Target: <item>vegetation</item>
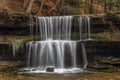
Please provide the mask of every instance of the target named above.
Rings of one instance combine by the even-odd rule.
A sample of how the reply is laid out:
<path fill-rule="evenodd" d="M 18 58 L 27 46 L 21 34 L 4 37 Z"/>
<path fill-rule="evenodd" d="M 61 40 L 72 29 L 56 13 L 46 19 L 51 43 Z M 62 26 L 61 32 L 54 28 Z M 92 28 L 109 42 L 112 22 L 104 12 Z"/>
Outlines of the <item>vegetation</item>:
<path fill-rule="evenodd" d="M 61 9 L 62 8 L 62 9 L 66 8 L 66 6 L 74 7 L 73 8 L 72 7 L 73 11 L 77 9 L 79 12 L 79 8 L 81 8 L 84 12 L 85 14 L 100 13 L 105 13 L 103 12 L 107 13 L 105 12 L 118 11 L 120 8 L 120 1 L 118 0 L 58 0 L 56 4 L 60 4 L 59 5 L 55 5 L 54 8 L 57 7 L 59 8 L 57 9 Z M 42 2 L 41 3 L 40 6 L 41 4 L 40 9 L 41 9 L 43 5 L 44 7 L 45 2 L 48 0 L 37 0 Z M 35 1 L 36 0 L 31 0 L 31 2 Z M 55 2 L 54 0 L 52 1 Z M 43 3 L 44 1 L 44 4 Z M 29 4 L 30 6 L 30 3 Z M 62 7 L 61 6 L 62 4 Z M 96 10 L 98 11 L 95 11 Z"/>
<path fill-rule="evenodd" d="M 120 9 L 120 0 L 1 0 L 0 3 L 0 11 L 2 11 L 2 9 L 5 13 L 6 12 L 11 15 L 16 14 L 28 14 L 44 16 L 49 15 L 64 15 L 71 14 L 71 15 L 77 12 L 79 14 L 89 14 L 104 13 L 116 11 L 119 11 Z"/>

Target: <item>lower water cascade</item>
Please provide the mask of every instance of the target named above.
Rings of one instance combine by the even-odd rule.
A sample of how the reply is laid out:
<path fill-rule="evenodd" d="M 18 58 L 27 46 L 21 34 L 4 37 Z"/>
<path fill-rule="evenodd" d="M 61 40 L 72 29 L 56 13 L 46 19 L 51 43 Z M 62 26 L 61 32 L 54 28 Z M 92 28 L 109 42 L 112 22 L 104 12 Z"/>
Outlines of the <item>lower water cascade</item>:
<path fill-rule="evenodd" d="M 35 20 L 36 26 L 31 25 L 30 27 L 30 35 L 36 35 L 40 37 L 40 40 L 34 40 L 27 43 L 26 42 L 27 48 L 27 69 L 31 71 L 29 72 L 36 73 L 75 73 L 84 72 L 84 68 L 85 70 L 87 67 L 88 62 L 87 60 L 87 56 L 84 44 L 83 42 L 89 40 L 90 40 L 90 18 L 86 16 L 76 16 L 78 17 L 70 16 L 55 16 L 53 17 L 35 17 Z M 75 39 L 73 38 L 72 33 L 73 33 L 77 32 L 74 30 L 76 27 L 79 35 L 79 38 Z M 82 54 L 82 59 L 83 59 L 81 63 L 83 63 L 80 65 L 78 60 L 77 62 L 78 57 L 77 54 Z M 81 44 L 81 52 L 77 52 L 78 46 L 76 45 Z M 32 18 L 30 20 L 31 24 L 34 22 Z M 74 26 L 75 22 L 78 26 Z"/>

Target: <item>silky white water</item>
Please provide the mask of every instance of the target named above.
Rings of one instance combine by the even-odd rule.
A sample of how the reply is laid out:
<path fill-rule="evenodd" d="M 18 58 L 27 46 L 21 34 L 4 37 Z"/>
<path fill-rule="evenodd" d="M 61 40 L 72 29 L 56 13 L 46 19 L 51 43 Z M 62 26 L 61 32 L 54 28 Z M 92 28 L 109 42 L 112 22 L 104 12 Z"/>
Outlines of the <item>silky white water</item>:
<path fill-rule="evenodd" d="M 33 73 L 47 73 L 46 68 L 52 66 L 54 69 L 53 73 L 74 73 L 83 72 L 83 67 L 84 69 L 86 68 L 88 63 L 87 61 L 87 57 L 84 44 L 82 42 L 81 45 L 82 53 L 77 52 L 77 42 L 80 41 L 85 41 L 89 39 L 90 39 L 90 18 L 88 17 L 82 17 L 84 16 L 77 17 L 77 22 L 79 26 L 78 27 L 79 34 L 80 36 L 78 40 L 76 40 L 72 39 L 72 33 L 74 33 L 74 30 L 71 30 L 76 26 L 73 26 L 74 22 L 74 17 L 72 16 L 61 16 L 57 17 L 57 16 L 55 17 L 36 17 L 35 20 L 36 18 L 35 22 L 36 26 L 32 25 L 34 24 L 34 22 L 32 18 L 30 18 L 31 24 L 30 29 L 30 33 L 33 37 L 33 35 L 38 35 L 40 38 L 40 40 L 36 41 L 31 41 L 26 44 L 27 46 L 27 69 L 28 69 Z M 79 67 L 79 65 L 77 61 L 77 55 L 78 53 L 83 55 L 83 66 L 81 67 Z"/>

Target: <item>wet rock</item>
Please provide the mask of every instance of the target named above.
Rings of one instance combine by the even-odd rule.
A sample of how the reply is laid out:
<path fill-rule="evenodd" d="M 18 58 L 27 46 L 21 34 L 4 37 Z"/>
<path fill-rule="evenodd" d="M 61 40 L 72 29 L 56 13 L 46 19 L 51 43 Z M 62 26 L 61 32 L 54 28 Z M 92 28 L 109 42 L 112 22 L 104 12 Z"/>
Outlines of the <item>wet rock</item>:
<path fill-rule="evenodd" d="M 54 66 L 47 66 L 46 69 L 47 72 L 54 72 Z"/>
<path fill-rule="evenodd" d="M 0 61 L 0 66 L 3 66 L 8 65 L 12 62 L 6 61 Z"/>
<path fill-rule="evenodd" d="M 109 69 L 108 65 L 102 64 L 98 64 L 96 65 L 89 65 L 88 67 L 92 69 L 99 70 L 108 70 Z"/>

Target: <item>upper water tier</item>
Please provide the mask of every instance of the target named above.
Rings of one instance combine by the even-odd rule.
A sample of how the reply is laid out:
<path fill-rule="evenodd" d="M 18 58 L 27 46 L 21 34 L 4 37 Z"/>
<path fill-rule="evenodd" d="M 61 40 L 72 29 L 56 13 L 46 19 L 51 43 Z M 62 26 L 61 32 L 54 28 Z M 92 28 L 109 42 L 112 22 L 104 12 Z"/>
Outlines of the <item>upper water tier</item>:
<path fill-rule="evenodd" d="M 30 33 L 31 35 L 35 34 L 40 36 L 41 40 L 70 40 L 74 37 L 72 36 L 79 36 L 78 40 L 81 40 L 90 39 L 90 18 L 86 16 L 76 16 L 78 17 L 70 16 L 56 16 L 54 17 L 35 17 L 35 20 L 36 26 L 31 25 L 30 29 Z M 33 19 L 29 19 L 31 20 L 31 24 L 35 24 L 34 23 Z M 76 33 L 75 35 L 75 31 L 78 31 L 77 35 Z"/>

